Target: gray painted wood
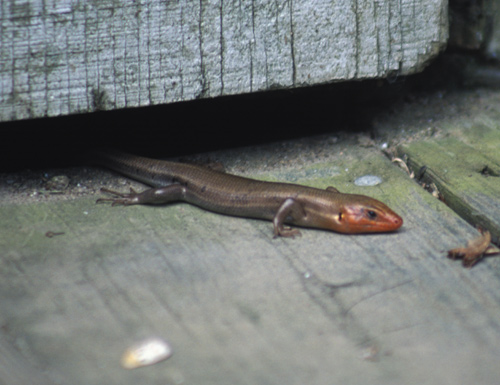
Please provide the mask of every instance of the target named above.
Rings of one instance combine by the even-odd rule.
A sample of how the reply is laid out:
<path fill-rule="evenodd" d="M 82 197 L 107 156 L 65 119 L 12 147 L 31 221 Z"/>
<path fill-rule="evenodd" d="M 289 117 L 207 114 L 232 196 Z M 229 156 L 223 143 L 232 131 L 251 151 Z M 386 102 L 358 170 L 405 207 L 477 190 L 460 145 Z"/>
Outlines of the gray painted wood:
<path fill-rule="evenodd" d="M 224 1 L 82 1 L 74 0 L 52 1 L 11 1 L 3 1 L 0 6 L 0 121 L 5 121 L 131 107 L 144 106 L 225 95 L 232 95 L 272 89 L 297 87 L 336 81 L 404 75 L 420 71 L 445 45 L 448 34 L 447 0 L 385 1 L 314 1 L 300 0 L 279 2 L 263 1 L 228 2 Z"/>
<path fill-rule="evenodd" d="M 477 235 L 476 231 L 441 201 L 435 199 L 382 154 L 377 147 L 364 148 L 331 136 L 255 149 L 236 149 L 220 156 L 230 172 L 321 187 L 333 185 L 343 192 L 363 193 L 382 200 L 404 217 L 404 226 L 396 234 L 346 235 L 311 229 L 295 239 L 273 239 L 271 222 L 218 215 L 183 203 L 160 207 L 114 207 L 94 204 L 97 196 L 80 195 L 103 185 L 128 192 L 128 183 L 108 172 L 86 171 L 72 181 L 76 194 L 48 196 L 33 194 L 32 188 L 15 194 L 6 192 L 12 184 L 1 183 L 0 205 L 0 334 L 7 342 L 3 349 L 19 350 L 20 363 L 28 359 L 53 382 L 73 385 L 192 384 L 316 384 L 497 384 L 500 373 L 500 303 L 499 258 L 488 258 L 470 270 L 446 258 L 446 251 Z M 131 344 L 151 335 L 167 339 L 175 352 L 170 359 L 147 368 L 130 371 L 119 367 L 120 354 Z M 354 186 L 355 178 L 368 174 L 381 176 L 383 183 L 373 187 Z M 26 373 L 27 383 L 36 383 L 36 371 Z M 65 233 L 50 239 L 44 235 L 49 231 Z M 0 359 L 0 372 L 12 370 Z M 33 186 L 25 176 L 23 183 Z M 5 385 L 20 383 L 6 380 Z"/>

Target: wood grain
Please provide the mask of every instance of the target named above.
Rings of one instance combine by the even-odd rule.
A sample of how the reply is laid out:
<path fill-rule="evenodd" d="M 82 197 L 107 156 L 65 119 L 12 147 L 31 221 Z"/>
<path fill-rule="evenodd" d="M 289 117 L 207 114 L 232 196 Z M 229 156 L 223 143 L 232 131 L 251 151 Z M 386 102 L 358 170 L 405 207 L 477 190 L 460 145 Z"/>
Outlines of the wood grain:
<path fill-rule="evenodd" d="M 0 297 L 3 332 L 9 341 L 22 341 L 22 356 L 31 358 L 51 380 L 75 384 L 255 384 L 324 384 L 353 382 L 377 384 L 418 383 L 466 383 L 468 379 L 490 384 L 499 377 L 497 362 L 500 343 L 500 282 L 497 275 L 498 260 L 489 258 L 470 271 L 446 258 L 446 251 L 477 232 L 445 205 L 432 197 L 376 150 L 325 143 L 330 159 L 253 175 L 265 179 L 294 177 L 294 182 L 323 187 L 334 185 L 341 191 L 368 194 L 387 203 L 406 220 L 402 230 L 392 234 L 348 236 L 325 231 L 304 230 L 298 239 L 273 239 L 271 222 L 221 216 L 184 204 L 161 207 L 112 207 L 95 204 L 95 197 L 1 206 L 0 215 Z M 119 363 L 123 351 L 138 340 L 156 336 L 168 340 L 174 350 L 171 359 L 150 367 L 132 371 L 122 369 Z M 372 188 L 354 186 L 353 179 L 364 174 L 378 174 L 385 182 Z M 50 239 L 44 235 L 48 230 L 66 233 Z M 270 156 L 280 157 L 271 145 Z M 10 369 L 0 360 L 0 371 Z"/>
<path fill-rule="evenodd" d="M 37 0 L 26 2 L 2 2 L 0 10 L 0 59 L 0 121 L 6 121 L 153 105 L 189 100 L 311 85 L 344 80 L 401 76 L 421 71 L 445 46 L 448 34 L 447 1 L 416 0 L 412 1 L 316 1 L 312 3 L 305 0 L 279 2 L 257 1 L 228 2 L 218 1 L 123 1 L 111 0 L 88 2 L 63 1 L 47 2 Z"/>

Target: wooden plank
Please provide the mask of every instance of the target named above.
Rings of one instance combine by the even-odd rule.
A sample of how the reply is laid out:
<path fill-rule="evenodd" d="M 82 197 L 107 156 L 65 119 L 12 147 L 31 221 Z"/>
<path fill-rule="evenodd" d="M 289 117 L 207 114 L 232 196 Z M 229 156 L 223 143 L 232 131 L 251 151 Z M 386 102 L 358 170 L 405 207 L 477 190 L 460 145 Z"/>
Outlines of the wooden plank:
<path fill-rule="evenodd" d="M 490 59 L 494 59 L 500 56 L 500 6 L 497 1 L 493 0 L 470 1 L 458 0 L 451 2 L 449 10 L 450 16 L 450 34 L 448 44 L 450 47 L 457 48 L 461 50 L 474 50 L 483 54 Z M 491 86 L 491 82 L 494 78 L 494 74 L 481 74 L 482 79 L 489 78 L 490 85 L 486 82 L 481 84 L 486 87 Z M 483 67 L 488 73 L 489 69 Z"/>
<path fill-rule="evenodd" d="M 2 361 L 0 365 L 0 380 L 3 385 L 18 384 L 27 384 L 54 385 L 57 383 L 50 380 L 48 378 L 43 372 L 42 366 L 35 367 L 26 357 L 27 352 L 23 350 L 24 356 L 21 352 L 25 341 L 20 337 L 13 343 L 7 340 L 4 336 L 10 334 L 10 330 L 5 330 L 6 324 L 4 319 L 2 323 L 4 330 L 1 337 L 0 344 L 0 354 L 2 358 Z"/>
<path fill-rule="evenodd" d="M 478 226 L 490 231 L 494 242 L 498 242 L 500 237 L 500 132 L 497 122 L 495 127 L 491 125 L 475 125 L 473 130 L 464 131 L 460 132 L 460 138 L 469 137 L 470 144 L 466 144 L 461 140 L 453 137 L 442 139 L 429 139 L 400 146 L 398 150 L 401 156 L 407 156 L 409 160 L 408 164 L 417 174 L 422 167 L 427 167 L 422 181 L 435 183 L 449 206 L 461 216 L 474 226 Z"/>
<path fill-rule="evenodd" d="M 111 0 L 88 2 L 35 0 L 28 2 L 2 2 L 0 6 L 0 121 L 4 121 L 151 105 L 203 98 L 325 83 L 335 81 L 405 75 L 420 71 L 445 46 L 448 34 L 447 0 L 386 1 L 381 2 L 345 0 L 332 2 L 323 0 L 312 3 L 305 0 L 283 2 L 255 1 L 230 2 L 218 1 L 134 1 Z"/>
<path fill-rule="evenodd" d="M 385 384 L 416 383 L 497 384 L 500 369 L 497 364 L 500 353 L 500 302 L 499 259 L 487 259 L 470 271 L 445 257 L 445 251 L 477 233 L 443 203 L 430 196 L 376 149 L 365 149 L 334 138 L 324 137 L 254 149 L 240 149 L 216 155 L 231 172 L 322 187 L 333 185 L 342 191 L 368 194 L 384 201 L 402 215 L 406 223 L 399 233 L 350 236 L 315 230 L 303 230 L 300 239 L 273 239 L 270 222 L 216 215 L 185 204 L 162 207 L 112 207 L 94 204 L 96 196 L 81 196 L 81 190 L 97 190 L 102 184 L 96 171 L 91 179 L 86 171 L 74 177 L 75 195 L 59 196 L 34 195 L 32 190 L 12 192 L 13 187 L 0 178 L 0 303 L 5 325 L 10 328 L 12 337 L 23 338 L 27 352 L 59 383 L 86 384 L 253 384 L 356 383 Z M 149 335 L 168 339 L 175 353 L 168 361 L 141 370 L 129 371 L 119 367 L 119 357 L 128 345 Z M 375 187 L 355 187 L 353 180 L 365 174 L 377 174 L 385 182 Z M 127 190 L 122 178 L 114 178 L 105 186 Z M 66 234 L 47 239 L 46 231 L 62 232 Z M 32 185 L 25 176 L 22 183 Z"/>

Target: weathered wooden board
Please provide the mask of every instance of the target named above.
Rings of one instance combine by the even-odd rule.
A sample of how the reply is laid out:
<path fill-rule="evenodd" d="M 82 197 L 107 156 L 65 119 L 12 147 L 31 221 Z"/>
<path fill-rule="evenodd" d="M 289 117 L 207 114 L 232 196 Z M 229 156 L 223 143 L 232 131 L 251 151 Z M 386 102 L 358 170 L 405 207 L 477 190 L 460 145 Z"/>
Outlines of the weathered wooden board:
<path fill-rule="evenodd" d="M 1 326 L 4 330 L 0 342 L 0 352 L 2 359 L 2 363 L 0 369 L 0 380 L 2 384 L 30 384 L 34 383 L 42 385 L 54 385 L 57 383 L 48 379 L 48 377 L 44 374 L 40 365 L 36 365 L 25 357 L 20 351 L 22 348 L 22 342 L 16 346 L 16 341 L 8 341 L 5 337 L 8 333 L 6 323 Z"/>
<path fill-rule="evenodd" d="M 0 121 L 5 121 L 149 105 L 274 89 L 295 87 L 343 80 L 371 78 L 411 74 L 421 70 L 445 45 L 448 35 L 447 0 L 379 1 L 257 1 L 226 2 L 222 1 L 123 1 L 115 0 L 93 1 L 37 1 L 3 1 L 0 6 Z"/>
<path fill-rule="evenodd" d="M 401 156 L 408 156 L 409 165 L 417 174 L 422 167 L 427 167 L 422 181 L 429 182 L 434 182 L 448 205 L 471 224 L 490 231 L 495 242 L 500 241 L 500 124 L 488 117 L 482 117 L 478 119 L 464 122 L 452 128 L 442 127 L 449 130 L 455 136 L 442 139 L 429 139 L 400 146 L 398 150 Z"/>
<path fill-rule="evenodd" d="M 0 182 L 0 319 L 3 349 L 13 348 L 56 383 L 88 384 L 280 384 L 390 384 L 413 383 L 442 384 L 497 384 L 499 376 L 500 340 L 500 259 L 488 258 L 470 271 L 445 257 L 446 251 L 478 233 L 444 204 L 432 197 L 375 149 L 366 149 L 325 137 L 283 145 L 277 144 L 263 149 L 234 151 L 220 157 L 230 172 L 245 170 L 247 175 L 324 187 L 332 184 L 342 191 L 368 194 L 384 201 L 404 217 L 404 228 L 393 234 L 348 236 L 319 230 L 304 230 L 298 239 L 273 239 L 270 222 L 222 216 L 183 204 L 160 207 L 113 207 L 95 204 L 95 197 L 26 197 L 24 204 L 9 202 L 8 185 Z M 159 364 L 132 372 L 119 367 L 120 355 L 129 344 L 148 336 L 166 337 L 174 349 L 174 356 Z M 367 173 L 381 176 L 385 182 L 375 187 L 356 187 L 352 180 Z M 89 184 L 87 172 L 73 183 L 81 187 Z M 129 190 L 122 182 L 105 183 L 109 187 Z M 66 233 L 49 239 L 44 235 L 47 231 Z M 0 359 L 0 373 L 11 369 Z"/>

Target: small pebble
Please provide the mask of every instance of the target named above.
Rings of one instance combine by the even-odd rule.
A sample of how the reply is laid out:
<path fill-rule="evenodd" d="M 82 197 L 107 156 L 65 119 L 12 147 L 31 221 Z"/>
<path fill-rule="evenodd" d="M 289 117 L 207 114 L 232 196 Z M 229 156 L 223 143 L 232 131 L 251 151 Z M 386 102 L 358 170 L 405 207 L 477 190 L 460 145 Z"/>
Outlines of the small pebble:
<path fill-rule="evenodd" d="M 374 186 L 379 184 L 382 183 L 382 179 L 380 177 L 372 175 L 367 175 L 357 178 L 354 182 L 354 184 L 358 186 Z"/>
<path fill-rule="evenodd" d="M 131 346 L 125 351 L 122 357 L 121 362 L 122 367 L 128 369 L 132 369 L 155 364 L 168 358 L 172 355 L 172 350 L 169 344 L 164 340 L 160 338 L 149 338 Z"/>

